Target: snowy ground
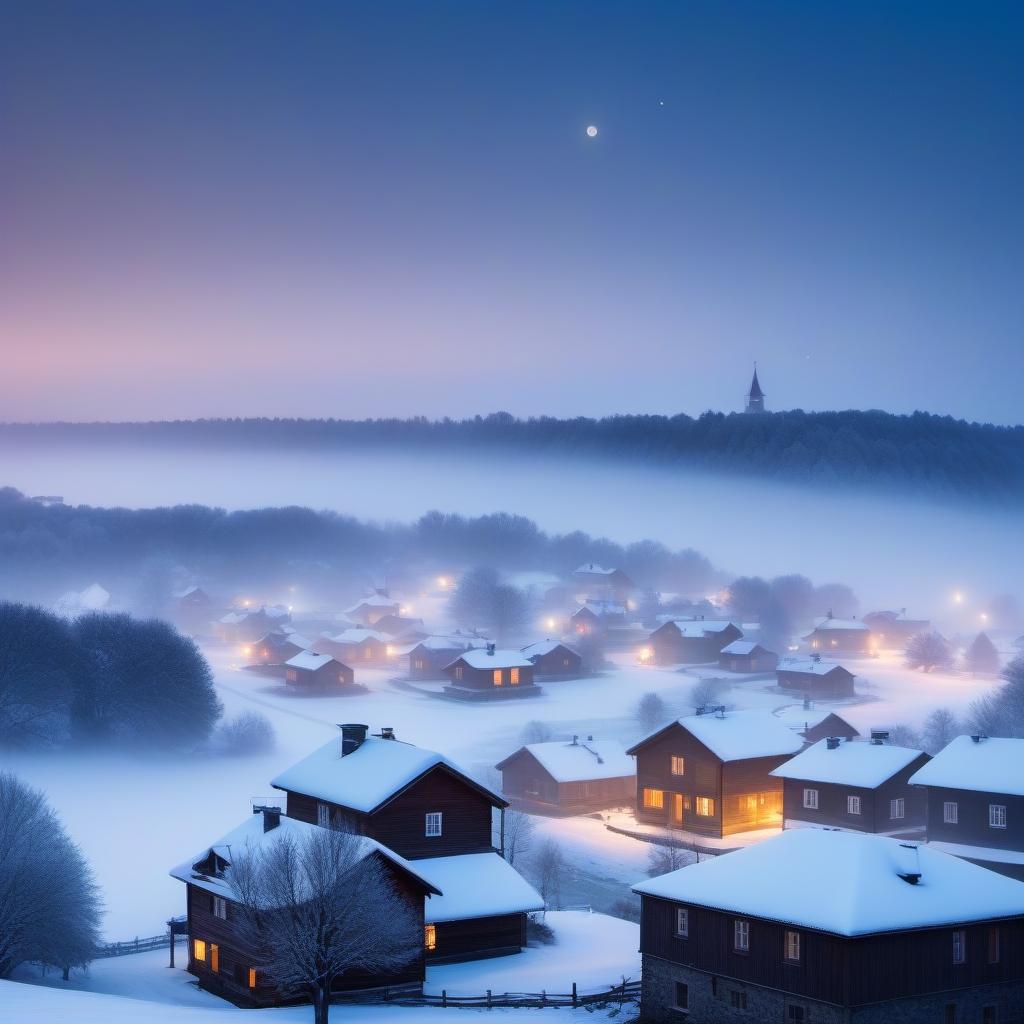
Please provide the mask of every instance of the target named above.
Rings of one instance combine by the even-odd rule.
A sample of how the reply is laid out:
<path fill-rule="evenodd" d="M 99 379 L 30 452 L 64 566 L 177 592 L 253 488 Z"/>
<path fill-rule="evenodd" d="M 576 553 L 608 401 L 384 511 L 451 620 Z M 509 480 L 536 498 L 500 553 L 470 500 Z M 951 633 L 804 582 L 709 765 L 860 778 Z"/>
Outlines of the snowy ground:
<path fill-rule="evenodd" d="M 19 755 L 7 758 L 4 766 L 45 791 L 95 869 L 108 906 L 103 931 L 109 939 L 122 940 L 161 933 L 168 917 L 184 912 L 182 887 L 167 875 L 167 868 L 201 849 L 249 814 L 250 800 L 274 795 L 267 782 L 274 774 L 337 734 L 336 723 L 346 720 L 393 726 L 398 737 L 443 751 L 480 778 L 498 783 L 492 765 L 520 745 L 522 727 L 531 720 L 543 720 L 557 734 L 589 734 L 633 743 L 643 732 L 632 713 L 641 694 L 657 691 L 675 713 L 688 713 L 694 675 L 670 669 L 635 665 L 629 655 L 618 656 L 616 668 L 597 678 L 546 684 L 543 697 L 500 704 L 459 704 L 425 696 L 392 686 L 388 669 L 360 670 L 358 678 L 370 691 L 353 697 L 295 697 L 275 681 L 234 667 L 235 650 L 221 647 L 208 650 L 228 716 L 250 708 L 266 713 L 277 731 L 278 747 L 274 754 L 253 758 L 95 756 L 88 758 Z M 858 662 L 858 685 L 867 699 L 848 705 L 830 704 L 862 730 L 899 721 L 918 726 L 928 711 L 941 703 L 959 712 L 996 681 L 963 675 L 910 673 L 893 657 Z M 541 831 L 560 840 L 580 883 L 567 896 L 567 902 L 610 906 L 617 886 L 625 898 L 629 885 L 645 874 L 650 844 L 610 833 L 595 819 L 542 819 Z M 723 694 L 724 702 L 738 707 L 771 709 L 798 703 L 763 680 L 736 680 Z M 583 899 L 589 885 L 596 896 Z"/>

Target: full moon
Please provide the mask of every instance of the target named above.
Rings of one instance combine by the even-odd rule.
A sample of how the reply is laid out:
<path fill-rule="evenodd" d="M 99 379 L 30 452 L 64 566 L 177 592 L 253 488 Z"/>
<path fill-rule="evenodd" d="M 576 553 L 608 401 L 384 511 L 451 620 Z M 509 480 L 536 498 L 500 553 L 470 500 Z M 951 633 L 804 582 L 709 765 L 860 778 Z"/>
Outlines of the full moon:
<path fill-rule="evenodd" d="M 594 125 L 589 125 L 586 129 L 586 135 L 591 138 L 597 137 L 598 133 L 598 128 Z"/>

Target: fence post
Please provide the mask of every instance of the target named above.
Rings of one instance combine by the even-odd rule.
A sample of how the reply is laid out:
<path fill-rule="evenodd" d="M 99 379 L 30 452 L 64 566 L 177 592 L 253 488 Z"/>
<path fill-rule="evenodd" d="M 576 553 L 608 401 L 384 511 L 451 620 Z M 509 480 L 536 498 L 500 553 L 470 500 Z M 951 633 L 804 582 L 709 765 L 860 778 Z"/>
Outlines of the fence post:
<path fill-rule="evenodd" d="M 442 989 L 442 1008 L 447 1008 L 447 994 L 446 989 Z"/>
<path fill-rule="evenodd" d="M 541 1003 L 543 1006 L 546 1002 L 546 990 L 542 990 L 541 995 Z"/>
<path fill-rule="evenodd" d="M 487 988 L 487 1008 L 489 1011 L 492 1007 L 492 990 Z"/>
<path fill-rule="evenodd" d="M 572 983 L 572 1005 L 574 1008 L 578 1006 L 577 999 L 577 984 L 574 980 Z"/>

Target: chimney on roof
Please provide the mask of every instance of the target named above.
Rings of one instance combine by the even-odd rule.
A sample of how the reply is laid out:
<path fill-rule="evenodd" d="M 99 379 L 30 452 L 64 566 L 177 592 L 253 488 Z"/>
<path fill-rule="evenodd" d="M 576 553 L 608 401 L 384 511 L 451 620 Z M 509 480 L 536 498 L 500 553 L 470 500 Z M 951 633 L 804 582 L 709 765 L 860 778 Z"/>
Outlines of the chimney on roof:
<path fill-rule="evenodd" d="M 830 608 L 827 613 L 826 619 L 831 620 L 833 617 L 833 610 Z"/>
<path fill-rule="evenodd" d="M 387 740 L 393 740 L 395 739 L 393 727 L 381 727 L 380 738 Z"/>
<path fill-rule="evenodd" d="M 812 706 L 811 700 L 809 696 L 805 696 L 803 699 L 803 706 L 804 710 L 810 710 Z"/>
<path fill-rule="evenodd" d="M 840 738 L 835 736 L 827 736 L 826 741 L 828 750 L 836 750 L 840 745 Z"/>
<path fill-rule="evenodd" d="M 486 652 L 488 656 L 494 656 L 496 648 L 496 645 L 493 643 L 488 643 L 486 646 Z"/>
<path fill-rule="evenodd" d="M 983 740 L 987 739 L 987 736 L 983 734 L 976 734 L 971 736 L 972 743 L 978 744 Z"/>
<path fill-rule="evenodd" d="M 343 757 L 352 753 L 362 745 L 366 738 L 368 730 L 368 725 L 348 723 L 338 725 L 342 733 L 342 747 L 341 756 Z"/>
<path fill-rule="evenodd" d="M 724 705 L 719 705 L 714 708 L 715 714 L 717 718 L 725 720 L 725 713 L 726 709 Z"/>
<path fill-rule="evenodd" d="M 573 734 L 572 741 L 572 745 L 577 745 L 578 743 L 578 736 L 577 734 Z"/>
<path fill-rule="evenodd" d="M 882 745 L 889 739 L 890 735 L 889 730 L 878 730 L 872 729 L 870 735 L 870 740 L 873 745 Z"/>
<path fill-rule="evenodd" d="M 253 810 L 253 814 L 262 814 L 263 832 L 265 833 L 279 827 L 281 818 L 281 808 L 265 805 L 254 805 Z"/>
<path fill-rule="evenodd" d="M 588 734 L 587 739 L 588 742 L 593 742 L 594 738 L 592 734 Z"/>
<path fill-rule="evenodd" d="M 910 885 L 918 885 L 922 877 L 920 868 L 919 847 L 906 843 L 901 843 L 899 849 L 909 851 L 901 857 L 904 863 L 905 870 L 896 872 L 899 877 Z"/>

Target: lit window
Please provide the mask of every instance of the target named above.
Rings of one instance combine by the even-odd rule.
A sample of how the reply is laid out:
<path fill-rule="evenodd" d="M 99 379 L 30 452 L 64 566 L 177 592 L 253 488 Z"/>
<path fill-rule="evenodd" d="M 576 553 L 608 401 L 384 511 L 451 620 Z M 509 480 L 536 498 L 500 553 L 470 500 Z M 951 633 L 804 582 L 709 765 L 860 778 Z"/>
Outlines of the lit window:
<path fill-rule="evenodd" d="M 943 822 L 949 824 L 958 824 L 958 803 L 954 801 L 946 801 L 943 805 Z"/>
<path fill-rule="evenodd" d="M 675 936 L 679 937 L 688 937 L 688 908 L 676 908 Z"/>
<path fill-rule="evenodd" d="M 210 944 L 210 967 L 213 972 L 219 972 L 219 946 L 216 944 Z"/>
<path fill-rule="evenodd" d="M 671 758 L 670 768 L 671 766 L 671 774 L 678 776 L 681 776 L 685 774 L 685 757 L 674 755 Z"/>
<path fill-rule="evenodd" d="M 492 674 L 493 684 L 495 687 L 499 687 L 503 685 L 502 669 L 495 669 Z"/>
<path fill-rule="evenodd" d="M 454 672 L 454 676 L 456 680 L 462 680 L 464 675 L 464 668 L 461 664 L 456 666 Z"/>
<path fill-rule="evenodd" d="M 803 789 L 803 806 L 807 809 L 818 809 L 819 804 L 818 801 L 819 794 L 817 789 L 809 788 Z"/>
<path fill-rule="evenodd" d="M 953 964 L 964 964 L 966 961 L 966 932 L 960 928 L 952 932 L 953 958 Z"/>
<path fill-rule="evenodd" d="M 417 670 L 424 670 L 424 663 L 423 659 L 414 659 L 414 668 Z"/>
<path fill-rule="evenodd" d="M 433 924 L 426 924 L 424 930 L 424 943 L 426 950 L 431 951 L 435 950 L 437 945 L 436 932 L 436 926 Z"/>
<path fill-rule="evenodd" d="M 695 808 L 697 816 L 712 817 L 715 815 L 715 802 L 713 798 L 705 797 L 696 797 Z"/>
<path fill-rule="evenodd" d="M 664 806 L 664 791 L 656 789 L 651 789 L 645 788 L 643 791 L 643 807 L 649 809 L 662 809 Z"/>
<path fill-rule="evenodd" d="M 741 952 L 745 952 L 749 951 L 749 938 L 750 928 L 749 921 L 743 920 L 734 920 L 734 949 Z"/>
<path fill-rule="evenodd" d="M 854 795 L 848 795 L 847 800 L 847 813 L 851 815 L 861 815 L 861 797 Z"/>
<path fill-rule="evenodd" d="M 206 941 L 199 939 L 193 939 L 193 959 L 200 962 L 206 962 L 207 950 Z"/>
<path fill-rule="evenodd" d="M 425 837 L 440 837 L 442 834 L 442 812 L 428 812 L 425 817 Z"/>
<path fill-rule="evenodd" d="M 1005 829 L 1007 826 L 1007 805 L 989 804 L 989 828 Z"/>
<path fill-rule="evenodd" d="M 799 962 L 801 958 L 801 937 L 799 931 L 790 930 L 785 931 L 785 946 L 784 955 L 786 960 L 792 962 Z"/>
<path fill-rule="evenodd" d="M 225 920 L 227 919 L 227 904 L 225 899 L 214 895 L 212 909 L 215 917 Z"/>
<path fill-rule="evenodd" d="M 905 798 L 895 798 L 890 801 L 890 818 L 893 820 L 903 819 L 905 816 Z"/>
<path fill-rule="evenodd" d="M 363 652 L 364 659 L 370 660 L 373 656 L 373 650 L 371 646 L 365 646 Z"/>
<path fill-rule="evenodd" d="M 520 672 L 519 668 L 515 667 L 510 670 L 510 685 L 514 686 L 519 685 L 520 681 Z"/>
<path fill-rule="evenodd" d="M 252 989 L 257 986 L 257 972 L 255 968 L 250 967 L 248 970 L 248 987 Z"/>
<path fill-rule="evenodd" d="M 987 960 L 989 964 L 996 964 L 1000 962 L 1001 951 L 1000 946 L 1000 930 L 998 926 L 989 926 L 987 933 Z"/>

